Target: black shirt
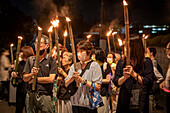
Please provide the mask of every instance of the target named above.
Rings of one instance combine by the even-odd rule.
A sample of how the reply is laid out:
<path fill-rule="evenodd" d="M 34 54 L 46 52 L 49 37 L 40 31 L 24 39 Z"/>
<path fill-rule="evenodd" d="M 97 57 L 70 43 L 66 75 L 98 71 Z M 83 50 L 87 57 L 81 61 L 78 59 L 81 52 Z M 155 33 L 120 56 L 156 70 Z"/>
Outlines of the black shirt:
<path fill-rule="evenodd" d="M 105 62 L 101 67 L 103 79 L 106 79 L 106 77 L 108 74 L 112 74 L 111 68 L 109 64 Z M 102 84 L 101 87 L 101 93 L 100 91 L 101 96 L 108 96 L 108 90 L 109 84 Z M 105 66 L 103 69 L 104 64 Z M 105 69 L 104 70 L 104 68 L 105 68 Z"/>
<path fill-rule="evenodd" d="M 50 74 L 57 74 L 57 64 L 55 60 L 55 59 L 52 58 L 47 54 L 45 58 L 41 60 L 38 64 L 39 71 L 38 72 L 37 77 L 49 77 Z M 51 83 L 44 84 L 38 83 L 36 85 L 36 91 L 44 94 L 48 94 L 50 95 L 52 94 L 52 90 L 53 84 Z M 30 57 L 27 59 L 25 67 L 23 72 L 31 73 L 31 70 L 34 66 L 35 60 L 35 56 L 31 56 L 33 57 Z M 32 88 L 32 84 L 28 85 L 30 86 L 29 89 L 30 91 Z"/>

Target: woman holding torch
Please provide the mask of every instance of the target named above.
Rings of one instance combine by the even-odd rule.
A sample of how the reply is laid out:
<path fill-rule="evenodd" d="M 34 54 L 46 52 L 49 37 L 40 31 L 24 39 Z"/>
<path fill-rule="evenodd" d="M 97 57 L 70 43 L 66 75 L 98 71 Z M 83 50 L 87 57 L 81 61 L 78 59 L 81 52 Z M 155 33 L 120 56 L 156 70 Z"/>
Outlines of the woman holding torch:
<path fill-rule="evenodd" d="M 130 65 L 126 65 L 126 63 L 124 63 L 123 64 L 122 59 L 118 61 L 117 68 L 116 66 L 115 76 L 113 80 L 114 84 L 119 87 L 120 87 L 120 91 L 118 101 L 117 109 L 117 113 L 148 113 L 149 111 L 149 94 L 148 90 L 151 86 L 153 82 L 153 74 L 154 76 L 152 62 L 149 58 L 145 58 L 144 53 L 144 47 L 141 39 L 142 38 L 137 35 L 131 35 L 130 38 Z"/>
<path fill-rule="evenodd" d="M 74 68 L 74 65 L 72 65 L 68 74 L 68 76 L 65 80 L 65 85 L 66 87 L 70 84 L 75 80 L 79 85 L 77 92 L 71 97 L 71 101 L 73 106 L 73 113 L 97 113 L 97 109 L 90 109 L 89 98 L 89 92 L 92 82 L 94 82 L 96 87 L 96 90 L 100 90 L 102 81 L 102 73 L 100 67 L 101 66 L 97 63 L 92 61 L 91 56 L 93 54 L 94 48 L 93 50 L 93 45 L 88 41 L 83 40 L 85 41 L 80 41 L 77 45 L 77 54 L 78 58 L 80 61 L 81 62 L 77 63 L 78 71 L 76 72 Z M 89 64 L 91 62 L 89 69 L 85 68 L 87 64 Z M 86 69 L 82 75 L 83 76 L 78 75 L 83 71 L 81 70 Z"/>
<path fill-rule="evenodd" d="M 33 47 L 27 46 L 25 46 L 21 48 L 21 50 L 20 54 L 21 60 L 18 61 L 20 61 L 18 65 L 18 69 L 17 72 L 12 72 L 11 74 L 12 78 L 15 78 L 16 79 L 16 83 L 15 86 L 17 87 L 16 98 L 16 108 L 15 113 L 22 113 L 23 111 L 23 109 L 25 105 L 25 100 L 27 88 L 27 83 L 24 82 L 22 78 L 23 78 L 23 71 L 27 58 L 31 56 L 34 56 L 34 52 L 32 48 Z"/>

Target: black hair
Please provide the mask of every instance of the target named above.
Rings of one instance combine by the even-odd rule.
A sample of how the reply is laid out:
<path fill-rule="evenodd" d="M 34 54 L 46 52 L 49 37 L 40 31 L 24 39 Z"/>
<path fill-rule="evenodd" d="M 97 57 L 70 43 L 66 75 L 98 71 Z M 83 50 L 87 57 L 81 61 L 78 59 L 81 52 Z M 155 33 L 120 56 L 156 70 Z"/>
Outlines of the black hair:
<path fill-rule="evenodd" d="M 105 53 L 101 48 L 97 47 L 94 49 L 95 58 L 96 60 L 102 62 L 103 64 L 106 60 L 106 56 Z"/>
<path fill-rule="evenodd" d="M 152 48 L 149 48 L 150 53 L 153 53 L 154 58 L 157 52 L 155 48 L 151 47 Z"/>

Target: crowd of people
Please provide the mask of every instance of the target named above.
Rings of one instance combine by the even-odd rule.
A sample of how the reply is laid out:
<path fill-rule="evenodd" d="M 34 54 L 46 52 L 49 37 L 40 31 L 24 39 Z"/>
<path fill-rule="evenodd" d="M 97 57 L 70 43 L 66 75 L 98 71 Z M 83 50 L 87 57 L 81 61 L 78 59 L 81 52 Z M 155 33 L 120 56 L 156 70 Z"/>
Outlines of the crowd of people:
<path fill-rule="evenodd" d="M 73 64 L 73 54 L 60 44 L 58 44 L 60 61 L 58 61 L 57 49 L 57 45 L 54 46 L 52 50 L 52 56 L 49 52 L 49 40 L 47 36 L 43 35 L 42 34 L 40 42 L 40 50 L 38 60 L 38 67 L 35 67 L 35 61 L 36 59 L 33 48 L 29 46 L 22 47 L 20 52 L 18 69 L 17 73 L 12 71 L 15 67 L 15 64 L 10 65 L 10 60 L 8 59 L 9 51 L 4 49 L 1 50 L 0 73 L 0 94 L 1 99 L 5 99 L 8 100 L 9 85 L 9 81 L 12 82 L 15 78 L 16 83 L 11 85 L 17 88 L 16 95 L 16 113 L 22 113 L 24 109 L 26 113 L 38 113 L 39 110 L 43 113 L 50 113 L 54 112 L 59 113 L 149 113 L 149 95 L 153 95 L 155 104 L 155 106 L 158 106 L 159 85 L 166 93 L 166 109 L 167 113 L 170 112 L 168 107 L 170 100 L 170 62 L 166 76 L 164 76 L 160 69 L 160 66 L 155 58 L 156 52 L 156 48 L 149 48 L 145 51 L 141 37 L 137 35 L 130 35 L 130 64 L 126 64 L 126 55 L 112 52 L 107 53 L 99 47 L 94 47 L 89 40 L 80 41 L 76 46 L 78 63 Z M 102 105 L 92 109 L 90 100 L 92 92 L 91 93 L 91 88 L 95 91 L 100 93 L 102 100 Z M 170 59 L 170 41 L 166 48 L 167 57 Z M 35 75 L 37 75 L 36 82 L 36 86 L 35 90 L 32 90 L 34 79 Z M 37 51 L 38 38 L 34 42 L 35 47 L 35 51 Z M 54 84 L 56 80 L 57 93 L 54 93 Z M 157 87 L 157 91 L 153 90 L 153 86 Z M 99 100 L 93 98 L 94 103 Z M 55 96 L 58 99 L 53 100 Z M 61 67 L 59 66 L 59 62 L 61 63 Z"/>

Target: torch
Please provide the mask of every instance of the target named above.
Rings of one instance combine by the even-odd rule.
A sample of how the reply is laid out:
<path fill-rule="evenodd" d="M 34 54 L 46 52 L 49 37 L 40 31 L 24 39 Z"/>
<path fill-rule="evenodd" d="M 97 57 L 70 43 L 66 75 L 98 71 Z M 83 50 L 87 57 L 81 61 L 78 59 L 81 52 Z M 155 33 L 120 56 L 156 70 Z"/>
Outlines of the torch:
<path fill-rule="evenodd" d="M 109 30 L 107 34 L 106 33 L 108 45 L 109 51 L 110 53 L 111 51 L 110 45 L 110 41 L 109 37 L 112 32 L 112 30 Z"/>
<path fill-rule="evenodd" d="M 61 67 L 60 57 L 59 48 L 58 43 L 59 45 L 58 37 L 59 39 L 58 34 L 58 32 L 59 20 L 55 19 L 57 20 L 51 21 L 51 22 L 54 27 L 55 35 L 55 41 L 57 49 L 57 55 L 58 63 L 58 67 L 62 68 Z"/>
<path fill-rule="evenodd" d="M 18 42 L 17 47 L 16 58 L 15 71 L 16 73 L 18 71 L 18 67 L 19 57 L 20 52 L 21 44 L 22 37 L 20 36 L 18 36 Z M 13 82 L 13 84 L 16 84 L 16 79 L 14 77 Z"/>
<path fill-rule="evenodd" d="M 52 35 L 53 26 L 50 26 L 49 31 L 48 29 L 49 35 L 50 49 L 49 47 L 50 51 L 50 57 L 52 57 L 52 40 L 51 33 Z"/>
<path fill-rule="evenodd" d="M 13 46 L 15 45 L 11 44 L 10 46 L 11 58 L 11 64 L 15 63 L 13 61 Z"/>
<path fill-rule="evenodd" d="M 112 34 L 113 38 L 114 50 L 116 53 L 116 46 L 115 37 L 114 37 L 116 33 L 117 35 L 117 32 L 113 32 Z"/>
<path fill-rule="evenodd" d="M 128 5 L 126 1 L 124 0 L 123 0 L 124 8 L 124 14 L 125 28 L 125 33 L 126 47 L 127 50 L 126 53 L 127 51 L 126 56 L 127 54 L 126 59 L 126 64 L 129 65 L 130 63 L 130 47 L 129 34 L 129 22 L 128 9 L 127 5 L 128 7 Z"/>
<path fill-rule="evenodd" d="M 147 36 L 149 35 L 145 36 L 144 41 L 144 45 L 145 53 L 147 53 L 147 45 L 146 41 L 149 36 Z"/>
<path fill-rule="evenodd" d="M 121 39 L 119 37 L 118 39 L 119 47 L 120 45 L 122 52 L 123 50 L 123 43 Z"/>
<path fill-rule="evenodd" d="M 38 68 L 38 62 L 40 49 L 41 37 L 42 32 L 42 28 L 38 27 L 38 41 L 36 51 L 36 55 L 34 67 Z M 35 91 L 36 84 L 37 74 L 35 74 L 33 79 L 32 90 Z"/>
<path fill-rule="evenodd" d="M 66 38 L 68 34 L 67 35 L 67 30 L 65 30 L 64 35 L 64 39 L 63 44 L 66 49 Z"/>
<path fill-rule="evenodd" d="M 73 34 L 72 27 L 71 26 L 71 22 L 70 24 L 71 20 L 67 17 L 66 18 L 67 23 L 68 27 L 68 30 L 71 43 L 71 46 L 73 57 L 74 68 L 77 73 L 78 69 L 76 63 L 76 56 L 74 43 Z M 79 83 L 77 83 L 77 87 L 79 87 Z"/>
<path fill-rule="evenodd" d="M 87 35 L 87 39 L 89 42 L 89 38 L 90 39 L 92 35 Z"/>

